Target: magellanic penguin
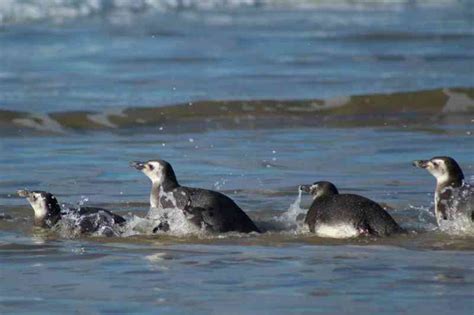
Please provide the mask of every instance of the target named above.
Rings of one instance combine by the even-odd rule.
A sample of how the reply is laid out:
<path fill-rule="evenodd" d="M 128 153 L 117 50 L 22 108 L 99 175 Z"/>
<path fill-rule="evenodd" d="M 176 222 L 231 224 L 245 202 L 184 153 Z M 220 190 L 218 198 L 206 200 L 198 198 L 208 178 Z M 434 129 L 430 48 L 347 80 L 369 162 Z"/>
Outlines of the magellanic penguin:
<path fill-rule="evenodd" d="M 361 235 L 368 235 L 385 236 L 405 232 L 390 215 L 377 203 L 365 197 L 353 194 L 339 194 L 337 188 L 332 183 L 325 181 L 321 181 L 308 185 L 299 186 L 301 190 L 309 193 L 313 196 L 313 201 L 306 215 L 305 222 L 308 226 L 310 231 L 321 236 L 338 238 L 353 237 Z"/>
<path fill-rule="evenodd" d="M 131 166 L 143 172 L 152 182 L 152 187 L 150 195 L 150 206 L 155 209 L 176 208 L 183 213 L 187 221 L 206 231 L 219 233 L 232 231 L 245 233 L 256 232 L 260 232 L 258 228 L 247 215 L 232 199 L 221 193 L 205 189 L 185 187 L 180 185 L 177 180 L 175 173 L 170 163 L 163 160 L 152 160 L 145 162 L 135 161 L 130 163 Z"/>
<path fill-rule="evenodd" d="M 123 225 L 126 221 L 124 218 L 105 209 L 92 207 L 70 208 L 66 210 L 62 210 L 56 197 L 51 193 L 43 191 L 39 191 L 17 190 L 18 195 L 27 199 L 34 211 L 34 225 L 43 228 L 52 228 L 65 217 L 71 219 L 74 223 L 74 229 L 81 234 L 89 234 L 99 231 L 104 231 L 103 235 L 112 235 L 107 231 L 113 231 L 112 228 L 115 225 Z"/>
<path fill-rule="evenodd" d="M 465 214 L 474 222 L 474 187 L 468 184 L 464 180 L 464 175 L 459 165 L 453 158 L 445 156 L 438 156 L 427 160 L 417 160 L 412 163 L 416 167 L 425 169 L 435 177 L 437 182 L 436 185 L 434 202 L 435 204 L 435 214 L 438 225 L 444 220 L 453 220 L 454 216 L 458 214 Z"/>

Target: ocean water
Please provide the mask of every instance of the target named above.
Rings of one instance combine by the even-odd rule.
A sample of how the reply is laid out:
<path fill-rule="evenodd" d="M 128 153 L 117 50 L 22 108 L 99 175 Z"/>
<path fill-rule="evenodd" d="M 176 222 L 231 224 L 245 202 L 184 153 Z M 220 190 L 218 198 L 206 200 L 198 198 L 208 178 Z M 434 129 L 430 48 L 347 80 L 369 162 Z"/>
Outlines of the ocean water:
<path fill-rule="evenodd" d="M 277 314 L 358 314 L 363 313 L 410 314 L 472 314 L 474 307 L 474 227 L 437 228 L 433 212 L 434 177 L 410 165 L 412 160 L 447 154 L 458 160 L 469 182 L 474 182 L 474 46 L 473 13 L 471 1 L 133 1 L 27 1 L 3 0 L 0 9 L 0 313 L 44 313 Z M 123 237 L 70 237 L 33 228 L 31 207 L 14 192 L 25 188 L 51 191 L 64 203 L 102 206 L 138 221 L 148 210 L 149 179 L 127 165 L 129 161 L 157 158 L 171 162 L 181 184 L 221 191 L 233 198 L 266 233 L 259 235 L 156 235 L 129 233 Z M 327 239 L 300 231 L 301 213 L 310 206 L 311 199 L 304 195 L 299 205 L 297 187 L 320 179 L 334 182 L 341 191 L 364 195 L 381 203 L 410 234 L 385 238 Z"/>

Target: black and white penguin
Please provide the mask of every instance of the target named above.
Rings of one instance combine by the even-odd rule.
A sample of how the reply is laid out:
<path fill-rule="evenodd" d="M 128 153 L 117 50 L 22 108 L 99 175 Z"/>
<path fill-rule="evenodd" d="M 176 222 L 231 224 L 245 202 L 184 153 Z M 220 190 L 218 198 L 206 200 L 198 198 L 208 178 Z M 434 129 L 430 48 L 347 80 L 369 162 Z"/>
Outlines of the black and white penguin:
<path fill-rule="evenodd" d="M 313 198 L 313 202 L 310 207 L 305 218 L 305 222 L 308 226 L 310 231 L 321 236 L 338 238 L 355 237 L 361 235 L 368 235 L 385 236 L 405 232 L 397 223 L 380 205 L 373 201 L 360 195 L 350 194 L 339 194 L 337 188 L 332 183 L 325 181 L 316 182 L 311 185 L 301 185 L 300 189 L 311 194 Z"/>
<path fill-rule="evenodd" d="M 435 204 L 435 214 L 438 225 L 444 220 L 452 220 L 456 214 L 465 214 L 474 222 L 474 187 L 468 184 L 464 180 L 464 175 L 459 165 L 453 158 L 445 156 L 439 156 L 426 160 L 417 160 L 412 163 L 416 167 L 425 169 L 435 177 L 437 182 L 436 185 L 434 202 Z"/>
<path fill-rule="evenodd" d="M 124 218 L 105 209 L 92 207 L 69 208 L 63 211 L 60 206 L 56 197 L 51 193 L 43 191 L 39 191 L 17 190 L 18 195 L 27 199 L 34 211 L 34 225 L 43 228 L 52 228 L 61 220 L 66 216 L 74 222 L 74 229 L 81 234 L 88 234 L 103 230 L 103 235 L 112 235 L 107 231 L 112 231 L 113 225 L 123 225 L 126 221 Z"/>
<path fill-rule="evenodd" d="M 150 206 L 155 209 L 161 209 L 172 208 L 179 209 L 184 215 L 187 221 L 191 223 L 195 226 L 206 231 L 219 233 L 232 231 L 245 233 L 256 232 L 260 232 L 258 228 L 247 215 L 232 199 L 221 193 L 205 189 L 185 187 L 179 184 L 172 166 L 167 162 L 163 160 L 151 160 L 146 162 L 135 161 L 130 163 L 131 166 L 141 171 L 151 180 L 152 185 L 150 196 Z M 165 230 L 169 227 L 164 223 Z"/>

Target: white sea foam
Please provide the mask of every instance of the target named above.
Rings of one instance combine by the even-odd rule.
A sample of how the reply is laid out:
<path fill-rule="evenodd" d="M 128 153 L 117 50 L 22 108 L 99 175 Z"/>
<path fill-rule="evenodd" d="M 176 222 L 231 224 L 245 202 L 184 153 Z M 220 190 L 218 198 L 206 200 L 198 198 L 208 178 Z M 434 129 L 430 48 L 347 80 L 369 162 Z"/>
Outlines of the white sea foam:
<path fill-rule="evenodd" d="M 448 100 L 442 111 L 446 113 L 455 112 L 467 112 L 471 111 L 474 107 L 474 100 L 468 95 L 464 93 L 458 92 L 448 89 L 443 89 L 443 92 L 448 96 Z"/>
<path fill-rule="evenodd" d="M 28 21 L 49 20 L 57 22 L 75 18 L 98 15 L 125 23 L 133 15 L 145 12 L 162 12 L 180 10 L 203 10 L 230 9 L 242 7 L 272 7 L 304 9 L 326 7 L 334 9 L 351 7 L 349 8 L 359 10 L 373 10 L 381 7 L 402 8 L 408 5 L 427 6 L 459 5 L 459 0 L 329 0 L 213 0 L 40 0 L 1 0 L 0 5 L 0 24 L 23 23 Z"/>
<path fill-rule="evenodd" d="M 126 117 L 126 116 L 123 111 L 123 109 L 110 109 L 103 112 L 101 112 L 87 115 L 87 118 L 93 122 L 106 127 L 113 128 L 117 128 L 117 125 L 116 125 L 110 121 L 111 116 Z"/>
<path fill-rule="evenodd" d="M 13 119 L 13 123 L 22 126 L 35 129 L 41 131 L 59 133 L 65 133 L 65 131 L 59 122 L 53 119 L 47 114 L 42 114 L 36 113 L 34 114 L 29 114 L 29 116 L 24 118 L 19 118 Z"/>

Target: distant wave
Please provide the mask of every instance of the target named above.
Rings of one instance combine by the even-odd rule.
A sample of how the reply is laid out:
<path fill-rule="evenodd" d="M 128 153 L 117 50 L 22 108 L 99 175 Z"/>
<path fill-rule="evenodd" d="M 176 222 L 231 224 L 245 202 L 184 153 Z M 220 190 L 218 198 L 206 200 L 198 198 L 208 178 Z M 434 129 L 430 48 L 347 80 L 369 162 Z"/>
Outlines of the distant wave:
<path fill-rule="evenodd" d="M 7 110 L 0 110 L 0 134 L 8 134 L 12 135 L 29 133 L 38 134 L 60 134 L 81 131 L 95 131 L 100 130 L 117 131 L 125 129 L 155 128 L 157 132 L 186 132 L 219 128 L 224 129 L 237 129 L 242 128 L 308 126 L 321 125 L 348 126 L 383 125 L 409 122 L 421 125 L 447 119 L 450 124 L 471 122 L 472 115 L 465 115 L 474 113 L 474 88 L 451 88 L 423 91 L 341 97 L 325 100 L 294 100 L 206 101 L 156 107 L 141 107 L 119 108 L 103 112 L 79 111 L 56 112 L 45 114 Z"/>
<path fill-rule="evenodd" d="M 161 12 L 181 10 L 216 10 L 246 7 L 314 8 L 321 7 L 340 8 L 363 9 L 372 9 L 382 7 L 393 7 L 410 6 L 456 5 L 471 0 L 40 0 L 0 0 L 0 25 L 4 25 L 34 21 L 51 20 L 57 22 L 80 17 L 95 16 L 105 17 L 131 15 L 154 11 Z"/>

